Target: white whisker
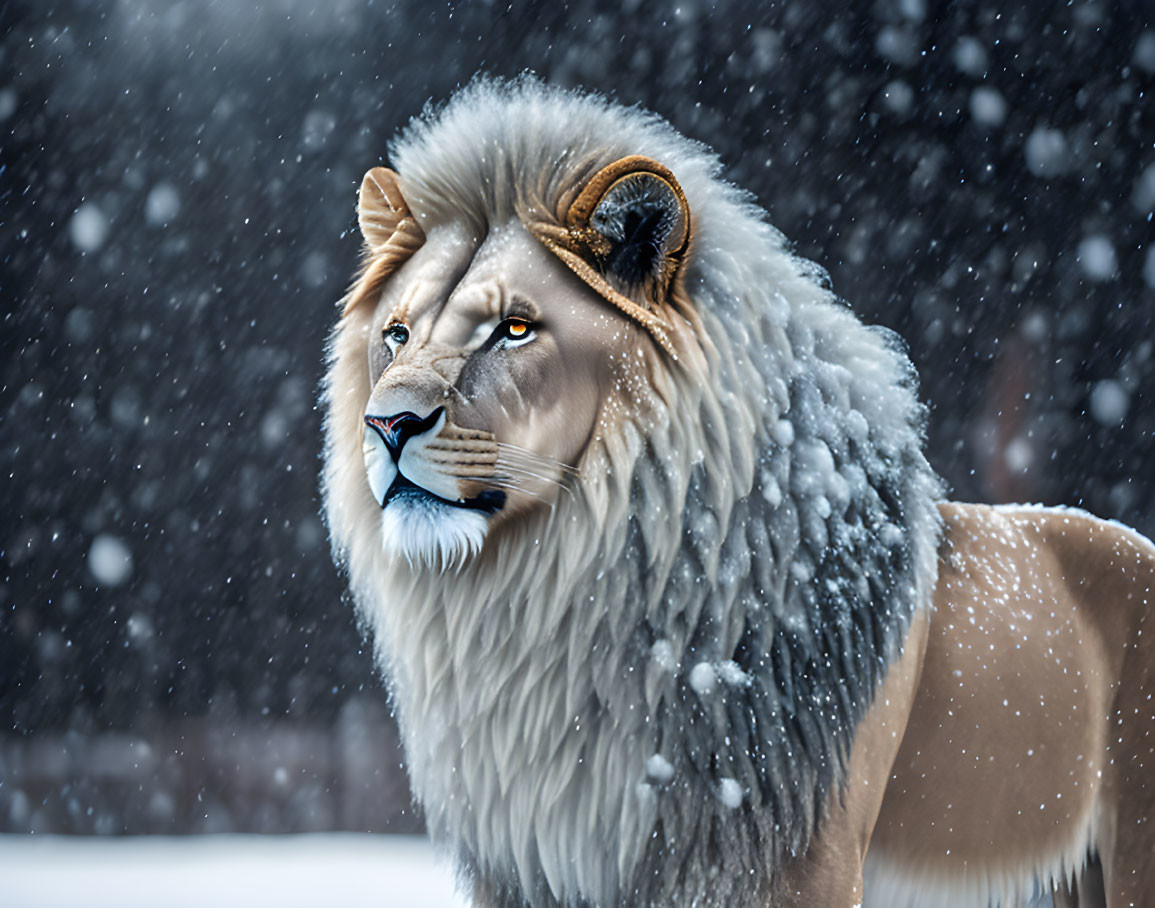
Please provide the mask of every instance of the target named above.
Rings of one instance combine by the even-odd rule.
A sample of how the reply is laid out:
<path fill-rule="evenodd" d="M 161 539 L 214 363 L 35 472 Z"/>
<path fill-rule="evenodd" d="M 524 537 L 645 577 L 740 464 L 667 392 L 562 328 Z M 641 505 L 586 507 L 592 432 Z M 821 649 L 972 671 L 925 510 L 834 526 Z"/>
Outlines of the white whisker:
<path fill-rule="evenodd" d="M 562 477 L 545 475 L 526 469 L 503 463 L 499 460 L 496 466 L 495 477 L 503 478 L 512 484 L 529 479 L 562 490 L 571 496 L 573 493 L 569 483 Z"/>
<path fill-rule="evenodd" d="M 576 475 L 580 472 L 575 468 L 563 462 L 537 453 L 525 448 L 505 442 L 496 442 L 499 452 L 499 458 L 511 455 L 515 458 L 519 458 L 531 464 L 556 469 L 566 474 Z"/>
<path fill-rule="evenodd" d="M 473 481 L 485 484 L 489 486 L 516 492 L 526 495 L 547 504 L 551 501 L 541 494 L 533 491 L 519 484 L 512 479 L 505 479 L 494 476 L 467 476 L 462 478 L 467 481 Z M 570 493 L 569 489 L 559 484 L 559 487 Z"/>
<path fill-rule="evenodd" d="M 496 465 L 496 476 L 503 472 L 520 475 L 522 477 L 538 480 L 551 485 L 561 485 L 563 480 L 557 477 L 542 473 L 526 468 L 503 462 L 499 459 Z"/>

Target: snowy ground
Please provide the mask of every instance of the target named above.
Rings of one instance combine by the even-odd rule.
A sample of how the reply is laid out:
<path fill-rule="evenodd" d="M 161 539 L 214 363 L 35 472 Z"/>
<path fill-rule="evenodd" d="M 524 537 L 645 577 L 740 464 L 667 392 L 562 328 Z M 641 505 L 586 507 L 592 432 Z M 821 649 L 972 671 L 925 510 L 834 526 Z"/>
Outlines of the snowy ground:
<path fill-rule="evenodd" d="M 286 836 L 228 835 L 111 837 L 33 836 L 0 835 L 0 907 L 7 908 L 251 908 L 268 905 L 280 908 L 313 908 L 325 904 L 345 908 L 466 908 L 468 901 L 454 891 L 450 871 L 421 836 L 338 834 Z M 1029 908 L 1049 908 L 1051 901 L 1048 896 L 1031 902 Z"/>
<path fill-rule="evenodd" d="M 10 908 L 187 908 L 275 905 L 279 907 L 331 905 L 347 908 L 460 908 L 468 903 L 454 892 L 450 873 L 445 863 L 435 858 L 427 841 L 418 837 L 324 834 L 299 836 L 251 836 L 129 837 L 123 838 L 0 835 L 0 905 Z"/>

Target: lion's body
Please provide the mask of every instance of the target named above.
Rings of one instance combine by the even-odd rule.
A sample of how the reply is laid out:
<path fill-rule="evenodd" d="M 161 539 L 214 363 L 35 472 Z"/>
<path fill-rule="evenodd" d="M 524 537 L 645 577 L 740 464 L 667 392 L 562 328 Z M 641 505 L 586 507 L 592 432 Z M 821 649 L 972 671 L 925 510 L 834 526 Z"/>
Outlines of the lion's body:
<path fill-rule="evenodd" d="M 1002 675 L 968 663 L 940 678 L 966 628 L 945 622 L 954 609 L 979 608 L 974 628 L 993 629 L 1003 612 L 981 584 L 982 545 L 1002 544 L 1004 529 L 947 509 L 945 561 L 938 567 L 940 485 L 922 455 L 922 414 L 909 361 L 891 335 L 864 327 L 796 260 L 744 195 L 718 181 L 713 157 L 649 116 L 527 83 L 475 86 L 443 111 L 415 124 L 395 153 L 405 192 L 387 171 L 371 171 L 362 190 L 361 220 L 370 258 L 334 339 L 327 386 L 326 507 L 337 557 L 346 564 L 361 616 L 374 635 L 399 716 L 412 784 L 434 838 L 452 851 L 481 905 L 850 904 L 861 899 L 863 856 L 880 810 L 872 884 L 905 897 L 937 885 L 973 888 L 1019 896 L 1024 876 L 1080 866 L 1089 850 L 1114 844 L 1102 827 L 1111 775 L 1089 742 L 1083 757 L 1105 773 L 1062 795 L 1071 824 L 1025 826 L 1023 854 L 985 845 L 978 827 L 952 848 L 952 808 L 939 805 L 941 765 L 970 767 L 968 745 L 940 714 L 945 686 L 976 673 L 976 696 L 996 697 Z M 1048 637 L 1036 657 L 1030 678 L 1046 703 L 1083 689 L 1077 719 L 1091 729 L 1116 676 L 1066 687 Z M 1010 751 L 980 733 L 974 744 L 997 765 L 972 772 L 975 782 L 1056 789 L 1053 775 L 1017 782 Z M 1136 586 L 1113 634 L 1094 632 L 1107 652 L 1147 608 Z M 1033 707 L 1025 711 L 1051 754 L 1065 734 Z M 1052 609 L 1043 583 L 1015 592 Z M 1029 528 L 1011 560 L 1033 557 Z M 627 244 L 641 230 L 656 231 L 641 251 Z"/>
<path fill-rule="evenodd" d="M 1105 871 L 1109 906 L 1143 904 L 1155 887 L 1151 864 L 1155 834 L 1155 646 L 1147 622 L 1155 595 L 1155 546 L 1133 531 L 1075 510 L 945 505 L 946 533 L 930 633 L 916 700 L 897 759 L 868 859 L 868 879 L 878 905 L 943 905 L 1022 904 L 1036 885 L 1069 880 L 1097 853 Z"/>

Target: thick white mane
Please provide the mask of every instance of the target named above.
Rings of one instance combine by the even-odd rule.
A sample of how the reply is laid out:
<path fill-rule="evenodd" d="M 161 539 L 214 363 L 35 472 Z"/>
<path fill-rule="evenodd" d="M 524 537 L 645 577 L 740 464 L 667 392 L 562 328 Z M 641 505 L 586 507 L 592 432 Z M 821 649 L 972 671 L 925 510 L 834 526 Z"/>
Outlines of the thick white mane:
<path fill-rule="evenodd" d="M 400 720 L 413 787 L 433 835 L 491 887 L 548 902 L 752 904 L 778 856 L 805 848 L 826 796 L 840 785 L 853 729 L 898 650 L 915 609 L 928 602 L 935 581 L 939 484 L 922 455 L 922 413 L 909 360 L 888 331 L 866 328 L 815 279 L 815 268 L 792 256 L 747 195 L 720 180 L 715 156 L 652 114 L 524 80 L 508 83 L 479 81 L 411 125 L 391 151 L 407 197 L 426 226 L 457 219 L 481 229 L 573 191 L 592 171 L 628 154 L 644 154 L 670 167 L 686 193 L 695 226 L 684 286 L 697 308 L 704 354 L 698 369 L 651 349 L 617 389 L 629 410 L 614 416 L 580 462 L 581 479 L 556 507 L 486 540 L 480 556 L 445 574 L 389 557 L 381 549 L 381 514 L 368 490 L 361 458 L 361 418 L 368 395 L 364 316 L 346 318 L 333 335 L 327 390 L 325 498 L 334 551 L 347 568 L 360 616 L 373 633 Z M 660 859 L 681 870 L 656 875 L 647 868 Z"/>

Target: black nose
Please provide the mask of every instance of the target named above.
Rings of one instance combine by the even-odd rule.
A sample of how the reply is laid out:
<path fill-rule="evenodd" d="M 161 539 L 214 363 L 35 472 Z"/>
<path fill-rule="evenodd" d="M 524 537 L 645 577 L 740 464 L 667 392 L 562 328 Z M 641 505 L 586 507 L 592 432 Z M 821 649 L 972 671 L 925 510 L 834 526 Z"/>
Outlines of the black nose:
<path fill-rule="evenodd" d="M 423 419 L 408 411 L 386 417 L 366 416 L 365 423 L 376 431 L 382 439 L 394 462 L 398 461 L 404 446 L 410 438 L 430 430 L 437 422 L 445 409 L 439 406 Z"/>

